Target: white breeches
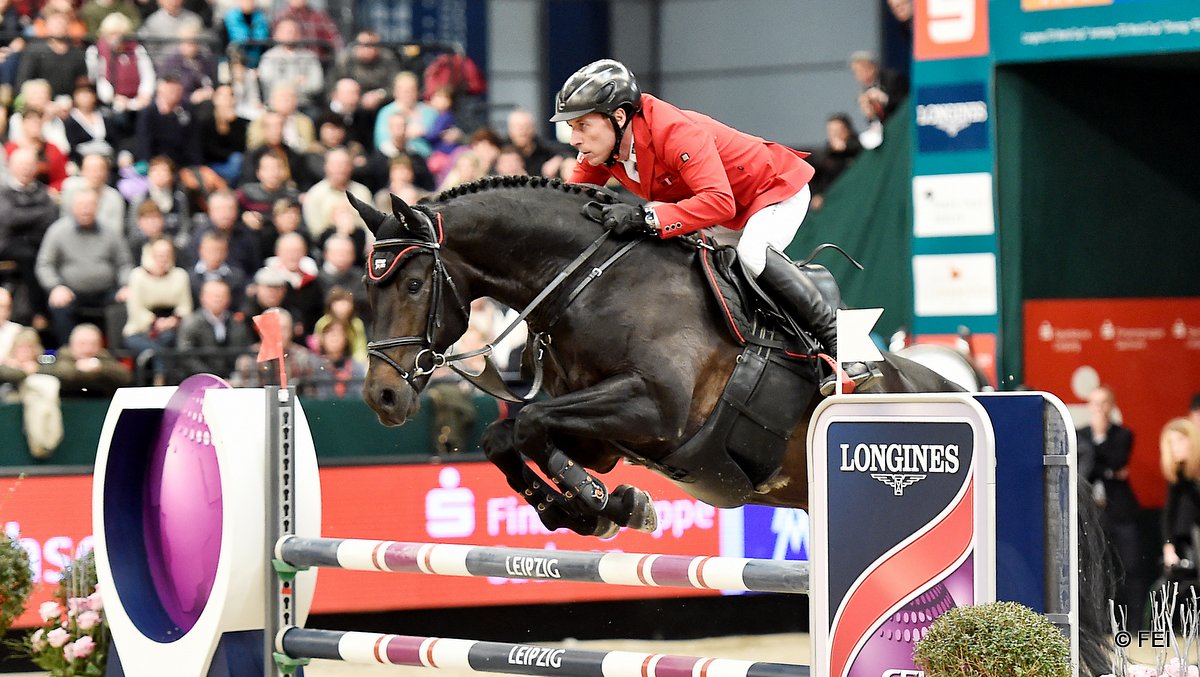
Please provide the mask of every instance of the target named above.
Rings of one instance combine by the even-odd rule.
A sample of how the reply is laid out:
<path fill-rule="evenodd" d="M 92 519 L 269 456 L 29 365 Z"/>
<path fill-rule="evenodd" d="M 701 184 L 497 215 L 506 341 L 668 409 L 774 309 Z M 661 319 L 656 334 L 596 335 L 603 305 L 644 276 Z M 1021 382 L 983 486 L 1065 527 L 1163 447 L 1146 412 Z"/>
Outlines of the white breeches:
<path fill-rule="evenodd" d="M 782 253 L 790 244 L 808 211 L 811 198 L 811 189 L 806 185 L 795 195 L 781 202 L 770 205 L 751 215 L 742 231 L 736 249 L 742 265 L 755 276 L 759 275 L 765 267 L 767 246 L 773 247 Z"/>

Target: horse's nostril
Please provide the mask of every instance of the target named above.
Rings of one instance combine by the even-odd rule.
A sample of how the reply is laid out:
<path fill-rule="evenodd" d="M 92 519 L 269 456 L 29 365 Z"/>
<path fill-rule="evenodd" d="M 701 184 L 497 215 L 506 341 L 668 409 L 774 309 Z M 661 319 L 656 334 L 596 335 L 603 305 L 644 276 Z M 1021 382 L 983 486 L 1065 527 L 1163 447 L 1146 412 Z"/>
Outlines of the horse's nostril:
<path fill-rule="evenodd" d="M 385 388 L 381 390 L 380 397 L 381 404 L 388 408 L 395 406 L 396 400 L 395 391 L 390 388 Z"/>

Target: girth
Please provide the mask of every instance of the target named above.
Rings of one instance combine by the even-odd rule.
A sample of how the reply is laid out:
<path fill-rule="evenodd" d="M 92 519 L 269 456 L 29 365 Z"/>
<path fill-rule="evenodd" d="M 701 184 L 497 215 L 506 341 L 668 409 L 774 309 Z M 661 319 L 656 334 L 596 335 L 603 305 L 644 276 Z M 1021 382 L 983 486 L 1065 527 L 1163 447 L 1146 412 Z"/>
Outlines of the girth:
<path fill-rule="evenodd" d="M 817 370 L 815 358 L 798 359 L 782 350 L 764 346 L 778 342 L 774 330 L 756 325 L 753 335 L 757 340 L 747 342 L 713 412 L 696 433 L 673 452 L 658 460 L 637 458 L 639 462 L 670 478 L 694 497 L 717 507 L 733 507 L 747 503 L 759 487 L 775 477 L 780 470 L 793 431 L 804 415 L 817 389 Z"/>

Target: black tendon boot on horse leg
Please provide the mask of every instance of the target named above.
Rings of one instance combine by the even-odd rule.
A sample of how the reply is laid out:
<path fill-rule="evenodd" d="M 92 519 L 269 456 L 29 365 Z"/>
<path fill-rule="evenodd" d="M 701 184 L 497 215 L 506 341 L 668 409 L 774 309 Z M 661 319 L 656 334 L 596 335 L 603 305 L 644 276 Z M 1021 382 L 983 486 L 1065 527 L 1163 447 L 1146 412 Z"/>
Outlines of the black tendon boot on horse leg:
<path fill-rule="evenodd" d="M 809 331 L 825 347 L 829 355 L 836 358 L 837 350 L 836 315 L 822 296 L 816 285 L 785 256 L 772 248 L 768 248 L 764 270 L 757 276 L 756 281 L 770 293 L 773 300 L 798 323 Z M 845 373 L 856 388 L 868 385 L 878 376 L 866 363 L 854 362 L 845 365 Z M 820 383 L 821 394 L 827 396 L 835 393 L 837 372 Z"/>
<path fill-rule="evenodd" d="M 594 477 L 581 465 L 568 458 L 561 450 L 555 449 L 549 453 L 546 465 L 546 471 L 567 499 L 578 501 L 590 511 L 610 519 L 616 524 L 637 530 L 652 533 L 657 529 L 657 514 L 650 496 L 647 492 L 631 485 L 621 485 L 610 493 L 604 484 Z"/>
<path fill-rule="evenodd" d="M 602 520 L 608 524 L 601 524 L 601 518 L 595 514 L 584 515 L 574 508 L 566 498 L 533 472 L 512 443 L 513 419 L 495 421 L 485 430 L 481 440 L 481 446 L 488 460 L 503 473 L 510 487 L 538 512 L 539 519 L 551 531 L 564 527 L 585 535 L 595 535 L 601 533 L 615 533 L 616 527 L 608 520 Z"/>

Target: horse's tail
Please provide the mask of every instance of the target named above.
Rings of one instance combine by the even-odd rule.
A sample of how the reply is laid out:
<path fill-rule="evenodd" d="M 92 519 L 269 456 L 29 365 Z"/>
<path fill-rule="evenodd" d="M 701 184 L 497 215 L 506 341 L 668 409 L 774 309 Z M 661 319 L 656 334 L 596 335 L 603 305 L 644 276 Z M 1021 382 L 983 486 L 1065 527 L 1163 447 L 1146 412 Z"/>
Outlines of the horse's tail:
<path fill-rule="evenodd" d="M 1080 654 L 1080 675 L 1100 675 L 1113 673 L 1114 644 L 1108 609 L 1108 600 L 1114 597 L 1116 586 L 1112 556 L 1102 529 L 1100 514 L 1086 482 L 1078 482 L 1078 611 Z"/>

